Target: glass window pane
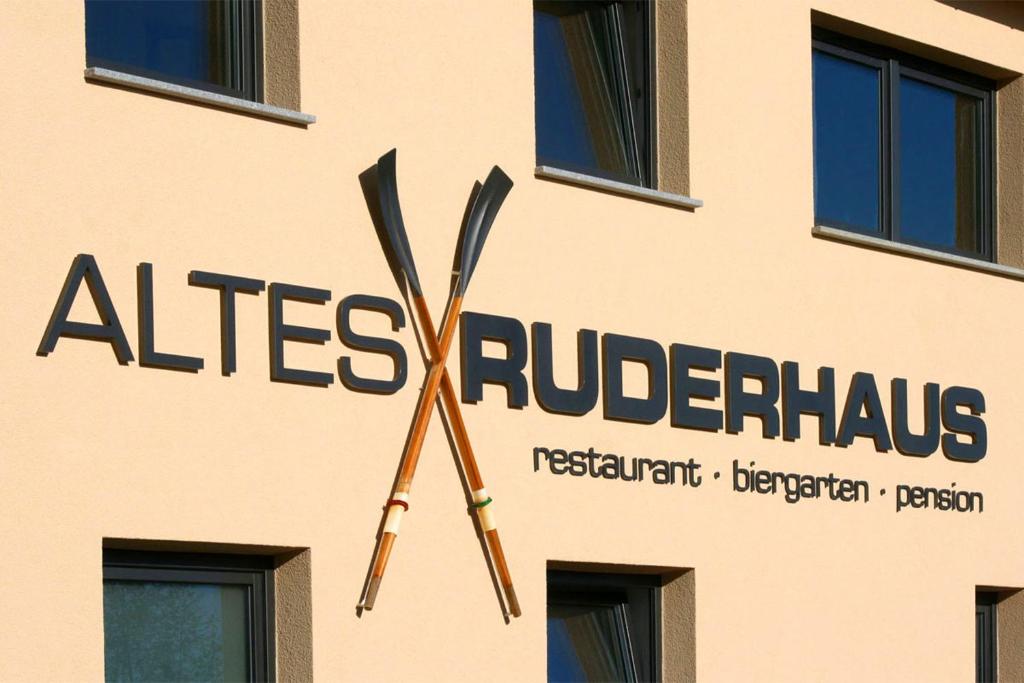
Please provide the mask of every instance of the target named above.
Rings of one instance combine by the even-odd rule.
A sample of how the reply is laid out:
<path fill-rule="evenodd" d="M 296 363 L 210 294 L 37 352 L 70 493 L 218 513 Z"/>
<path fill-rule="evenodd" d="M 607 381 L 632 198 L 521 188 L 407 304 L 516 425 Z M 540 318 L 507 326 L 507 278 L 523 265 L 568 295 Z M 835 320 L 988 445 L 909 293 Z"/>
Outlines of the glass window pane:
<path fill-rule="evenodd" d="M 881 74 L 879 69 L 815 50 L 813 54 L 813 79 L 815 214 L 816 222 L 870 232 L 880 231 L 881 159 L 880 108 Z"/>
<path fill-rule="evenodd" d="M 973 252 L 981 251 L 978 243 L 980 199 L 979 118 L 981 100 L 908 77 L 900 79 L 899 234 L 901 240 Z"/>
<path fill-rule="evenodd" d="M 89 64 L 144 72 L 158 78 L 162 76 L 235 89 L 241 89 L 239 31 L 240 21 L 238 3 L 220 0 L 86 0 L 86 46 Z"/>
<path fill-rule="evenodd" d="M 106 681 L 249 681 L 249 656 L 248 590 L 247 586 L 162 582 L 104 580 L 104 624 Z"/>
<path fill-rule="evenodd" d="M 547 615 L 548 649 L 548 681 L 633 681 L 632 657 L 624 640 L 625 626 L 621 610 L 614 606 L 601 605 L 549 604 Z"/>
<path fill-rule="evenodd" d="M 628 98 L 632 108 L 632 124 L 635 134 L 635 141 L 640 174 L 646 184 L 653 186 L 653 182 L 648 176 L 651 147 L 647 119 L 650 109 L 650 38 L 649 34 L 650 20 L 649 15 L 653 4 L 646 1 L 640 2 L 628 2 L 620 3 L 621 13 L 623 44 L 629 87 Z"/>
<path fill-rule="evenodd" d="M 622 58 L 628 47 L 620 44 L 613 9 L 605 5 L 544 3 L 534 8 L 535 112 L 538 160 L 542 163 L 639 182 L 640 178 L 637 145 L 632 120 L 632 107 L 622 81 L 626 78 Z"/>

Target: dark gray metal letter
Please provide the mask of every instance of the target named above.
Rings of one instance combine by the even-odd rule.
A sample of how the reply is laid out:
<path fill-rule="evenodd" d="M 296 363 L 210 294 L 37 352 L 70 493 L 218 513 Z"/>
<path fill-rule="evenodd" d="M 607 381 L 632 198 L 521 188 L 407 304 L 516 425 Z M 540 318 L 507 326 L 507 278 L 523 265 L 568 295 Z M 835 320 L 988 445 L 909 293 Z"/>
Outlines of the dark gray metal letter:
<path fill-rule="evenodd" d="M 649 339 L 607 333 L 602 336 L 603 395 L 604 399 L 604 417 L 608 419 L 649 424 L 655 423 L 665 415 L 668 401 L 667 378 L 667 364 L 664 348 L 656 342 Z M 628 397 L 623 394 L 623 364 L 626 360 L 642 363 L 648 372 L 648 396 L 643 398 Z"/>
<path fill-rule="evenodd" d="M 870 373 L 856 372 L 852 378 L 836 443 L 840 447 L 848 447 L 856 436 L 871 437 L 876 450 L 880 452 L 891 450 L 892 446 L 885 417 L 874 378 Z M 866 414 L 861 416 L 862 406 Z"/>
<path fill-rule="evenodd" d="M 155 338 L 152 269 L 152 264 L 143 262 L 137 266 L 138 329 L 140 352 L 139 366 L 193 372 L 197 372 L 205 366 L 202 358 L 155 351 Z"/>
<path fill-rule="evenodd" d="M 578 372 L 578 389 L 563 389 L 556 386 L 553 377 L 552 342 L 551 324 L 536 321 L 532 326 L 532 344 L 534 392 L 539 405 L 548 412 L 572 415 L 584 415 L 594 408 L 597 402 L 599 387 L 597 342 L 597 331 L 582 329 L 578 331 L 577 340 Z"/>
<path fill-rule="evenodd" d="M 779 434 L 779 416 L 776 404 L 779 398 L 779 372 L 775 362 L 770 358 L 733 352 L 725 354 L 725 377 L 726 431 L 735 434 L 743 431 L 743 420 L 745 415 L 761 418 L 762 424 L 762 438 L 776 438 Z M 761 381 L 761 393 L 746 393 L 743 388 L 743 378 L 751 378 Z"/>
<path fill-rule="evenodd" d="M 355 391 L 382 394 L 393 394 L 402 388 L 406 382 L 408 365 L 406 353 L 401 344 L 394 340 L 359 334 L 352 330 L 350 322 L 351 310 L 362 310 L 378 312 L 387 315 L 391 323 L 392 330 L 396 332 L 405 326 L 405 315 L 402 306 L 394 300 L 375 296 L 355 294 L 345 297 L 339 304 L 336 315 L 338 332 L 340 341 L 349 348 L 387 356 L 391 359 L 394 365 L 393 377 L 389 380 L 379 380 L 359 377 L 352 370 L 349 356 L 340 356 L 338 362 L 340 380 L 344 386 Z"/>
<path fill-rule="evenodd" d="M 927 383 L 924 387 L 924 434 L 918 435 L 912 434 L 909 429 L 908 408 L 907 379 L 895 378 L 891 382 L 891 390 L 892 430 L 896 449 L 902 454 L 921 457 L 927 457 L 938 449 L 940 441 L 940 386 L 935 383 Z"/>
<path fill-rule="evenodd" d="M 719 370 L 722 365 L 722 355 L 720 350 L 682 344 L 672 344 L 670 348 L 671 418 L 671 426 L 715 432 L 723 428 L 723 414 L 721 410 L 690 405 L 690 398 L 710 400 L 717 399 L 721 394 L 721 385 L 718 380 L 691 376 L 689 370 L 694 369 L 709 371 Z"/>
<path fill-rule="evenodd" d="M 289 300 L 322 305 L 331 299 L 331 291 L 280 283 L 271 283 L 269 290 L 269 320 L 270 334 L 271 380 L 275 381 L 326 387 L 334 382 L 334 374 L 284 367 L 284 341 L 291 341 L 322 345 L 331 339 L 330 330 L 285 324 L 283 320 L 283 300 Z"/>
<path fill-rule="evenodd" d="M 786 361 L 782 365 L 782 392 L 783 438 L 788 441 L 794 441 L 801 436 L 800 418 L 801 414 L 816 415 L 819 421 L 819 444 L 824 445 L 834 444 L 836 429 L 835 386 L 834 368 L 823 366 L 818 369 L 818 391 L 799 389 L 799 367 L 796 362 Z"/>
<path fill-rule="evenodd" d="M 94 257 L 88 254 L 79 254 L 74 259 L 52 313 L 36 354 L 44 357 L 54 350 L 58 339 L 64 337 L 101 341 L 110 343 L 119 363 L 125 365 L 134 359 L 126 337 Z M 83 279 L 87 285 L 102 324 L 69 321 L 67 318 Z"/>
<path fill-rule="evenodd" d="M 985 398 L 979 390 L 966 387 L 954 386 L 946 389 L 942 395 L 942 420 L 945 427 L 950 432 L 942 436 L 942 447 L 944 455 L 951 460 L 966 462 L 976 462 L 984 458 L 987 452 L 987 427 L 981 416 L 985 411 Z M 971 437 L 972 443 L 964 443 L 957 440 L 954 434 L 962 434 Z M 958 406 L 969 408 L 969 414 L 962 414 L 957 411 Z"/>
<path fill-rule="evenodd" d="M 220 293 L 221 359 L 221 374 L 228 377 L 236 370 L 236 340 L 235 293 L 258 294 L 265 290 L 265 282 L 260 280 L 202 271 L 191 271 L 189 275 L 189 284 L 193 286 L 217 289 Z"/>
<path fill-rule="evenodd" d="M 508 404 L 509 408 L 522 408 L 528 404 L 528 384 L 523 372 L 527 361 L 527 342 L 525 329 L 521 322 L 513 318 L 468 312 L 463 312 L 460 317 L 462 401 L 474 404 L 483 399 L 483 383 L 502 385 L 507 389 Z M 506 346 L 507 356 L 503 359 L 484 357 L 482 351 L 482 343 L 485 339 L 502 343 Z"/>

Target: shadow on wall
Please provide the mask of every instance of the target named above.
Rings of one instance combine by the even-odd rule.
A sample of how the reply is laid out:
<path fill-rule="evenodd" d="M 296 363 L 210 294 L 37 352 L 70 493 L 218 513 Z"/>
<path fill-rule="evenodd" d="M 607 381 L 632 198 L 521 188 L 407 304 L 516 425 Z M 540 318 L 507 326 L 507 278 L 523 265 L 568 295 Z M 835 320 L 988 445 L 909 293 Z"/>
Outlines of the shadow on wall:
<path fill-rule="evenodd" d="M 1018 0 L 969 1 L 961 0 L 937 0 L 941 3 L 962 11 L 1003 24 L 1016 30 L 1024 30 L 1024 4 Z"/>

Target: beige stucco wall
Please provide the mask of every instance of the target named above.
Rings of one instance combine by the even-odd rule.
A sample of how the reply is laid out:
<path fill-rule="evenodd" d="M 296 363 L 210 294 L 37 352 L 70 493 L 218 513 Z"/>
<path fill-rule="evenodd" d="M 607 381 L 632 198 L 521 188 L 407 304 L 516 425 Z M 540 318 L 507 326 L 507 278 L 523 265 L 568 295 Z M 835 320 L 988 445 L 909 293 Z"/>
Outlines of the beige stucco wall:
<path fill-rule="evenodd" d="M 812 8 L 1018 73 L 1024 72 L 1024 36 L 1008 27 L 930 0 L 688 2 L 689 191 L 706 205 L 690 212 L 535 179 L 530 3 L 520 2 L 343 3 L 305 0 L 301 3 L 302 107 L 319 121 L 305 129 L 84 82 L 83 3 L 0 2 L 0 98 L 6 103 L 0 134 L 0 221 L 6 238 L 0 406 L 0 537 L 8 553 L 0 577 L 0 680 L 98 680 L 103 674 L 101 551 L 103 537 L 231 543 L 311 549 L 313 673 L 318 680 L 539 680 L 545 673 L 545 570 L 548 559 L 695 569 L 696 677 L 701 680 L 969 680 L 973 665 L 973 587 L 1024 585 L 1020 476 L 1024 283 L 812 238 L 811 13 Z M 465 304 L 467 309 L 554 324 L 556 378 L 574 382 L 576 330 L 581 327 L 800 361 L 802 369 L 833 365 L 839 388 L 856 372 L 981 388 L 988 402 L 989 455 L 976 466 L 878 453 L 860 438 L 848 449 L 761 439 L 752 424 L 739 436 L 604 421 L 597 410 L 579 419 L 506 408 L 503 390 L 487 386 L 484 402 L 462 407 L 495 507 L 524 616 L 508 625 L 502 619 L 445 437 L 436 419 L 429 433 L 401 536 L 374 612 L 358 618 L 355 608 L 423 374 L 412 361 L 408 386 L 391 397 L 268 382 L 267 295 L 238 297 L 238 372 L 220 376 L 217 294 L 185 284 L 188 270 L 199 269 L 331 289 L 334 303 L 352 292 L 399 298 L 363 202 L 358 175 L 391 147 L 398 147 L 402 206 L 427 296 L 439 318 L 457 232 L 471 184 L 499 163 L 517 183 L 494 227 Z M 135 266 L 154 263 L 157 349 L 203 356 L 208 367 L 197 375 L 118 365 L 105 344 L 64 338 L 48 358 L 34 354 L 73 256 L 95 254 L 136 354 Z M 893 510 L 892 494 L 863 506 L 735 494 L 725 485 L 733 458 L 774 469 L 869 479 L 873 490 L 914 482 L 984 491 L 984 515 Z M 724 478 L 695 490 L 533 473 L 532 447 L 585 448 L 640 457 L 696 458 Z M 331 372 L 344 349 L 334 338 L 326 347 L 288 344 L 288 364 Z M 288 303 L 291 323 L 333 329 L 334 308 Z M 354 353 L 357 371 L 386 375 L 391 363 Z M 390 336 L 387 321 L 366 315 L 363 330 Z M 408 327 L 395 335 L 416 361 L 415 337 Z M 84 295 L 75 307 L 75 319 L 90 319 Z"/>
<path fill-rule="evenodd" d="M 262 4 L 263 14 L 263 49 L 264 101 L 269 104 L 298 111 L 301 107 L 300 51 L 299 30 L 299 0 L 265 0 Z"/>
<path fill-rule="evenodd" d="M 1000 166 L 997 188 L 998 192 L 998 236 L 997 241 L 999 262 L 1018 267 L 1024 267 L 1024 126 L 1020 125 L 1024 117 L 1024 78 L 1015 78 L 999 89 L 997 97 L 997 156 Z"/>
<path fill-rule="evenodd" d="M 689 192 L 689 120 L 688 85 L 686 0 L 679 1 L 656 3 L 655 32 L 657 155 L 658 189 L 685 195 Z"/>
<path fill-rule="evenodd" d="M 1001 595 L 997 610 L 997 629 L 998 652 L 997 673 L 999 680 L 1006 681 L 1024 680 L 1024 592 L 1019 590 Z"/>
<path fill-rule="evenodd" d="M 313 679 L 312 654 L 312 619 L 313 607 L 311 597 L 312 576 L 311 563 L 311 550 L 289 553 L 275 569 L 275 599 L 277 680 L 283 683 L 298 683 Z"/>
<path fill-rule="evenodd" d="M 684 573 L 669 576 L 662 589 L 662 632 L 663 676 L 666 681 L 688 682 L 696 680 L 696 599 L 695 572 L 691 570 Z"/>

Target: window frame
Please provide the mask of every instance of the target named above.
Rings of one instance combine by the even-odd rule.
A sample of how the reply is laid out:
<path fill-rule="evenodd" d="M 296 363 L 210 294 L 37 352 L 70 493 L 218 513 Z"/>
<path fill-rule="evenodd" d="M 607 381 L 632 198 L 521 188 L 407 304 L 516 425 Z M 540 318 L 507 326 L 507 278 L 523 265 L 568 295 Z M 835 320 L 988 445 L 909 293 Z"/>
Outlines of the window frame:
<path fill-rule="evenodd" d="M 879 153 L 879 227 L 877 231 L 835 220 L 818 217 L 815 197 L 814 220 L 816 225 L 835 228 L 975 260 L 995 262 L 996 248 L 996 202 L 995 181 L 997 172 L 995 150 L 996 106 L 995 83 L 985 78 L 895 49 L 864 41 L 818 27 L 812 27 L 812 55 L 816 51 L 878 69 L 880 74 L 879 113 L 880 148 Z M 905 238 L 900 234 L 899 216 L 900 202 L 899 85 L 903 76 L 980 100 L 981 110 L 978 118 L 979 134 L 979 234 L 975 236 L 979 251 L 968 251 Z M 812 154 L 816 153 L 812 132 Z"/>
<path fill-rule="evenodd" d="M 540 154 L 536 144 L 537 120 L 534 116 L 535 148 L 536 166 L 544 166 L 648 189 L 658 189 L 657 176 L 657 132 L 656 13 L 653 3 L 636 0 L 588 0 L 582 4 L 602 6 L 607 10 L 627 2 L 638 5 L 643 12 L 643 47 L 635 47 L 643 61 L 643 74 L 642 83 L 636 84 L 632 82 L 633 75 L 629 65 L 629 51 L 625 49 L 624 24 L 621 6 L 616 13 L 615 24 L 618 45 L 617 56 L 624 78 L 617 83 L 618 97 L 624 98 L 629 105 L 631 136 L 636 147 L 639 177 L 617 173 L 613 171 L 560 161 Z M 635 98 L 629 90 L 642 86 L 647 91 L 643 112 L 638 113 L 644 123 L 646 136 L 645 146 L 641 146 L 637 133 L 636 119 L 638 115 L 633 106 Z M 542 6 L 556 7 L 563 3 L 559 0 L 534 0 L 531 7 L 535 13 Z M 533 92 L 536 98 L 536 85 Z"/>
<path fill-rule="evenodd" d="M 211 0 L 215 2 L 229 3 L 238 6 L 240 19 L 239 34 L 237 42 L 240 89 L 222 86 L 205 81 L 180 77 L 141 67 L 130 63 L 96 57 L 89 53 L 86 38 L 86 67 L 107 69 L 123 73 L 255 102 L 262 103 L 264 96 L 263 79 L 263 21 L 262 0 Z"/>
<path fill-rule="evenodd" d="M 259 682 L 276 680 L 274 558 L 257 555 L 242 555 L 103 549 L 103 582 L 110 580 L 124 581 L 243 585 L 249 587 L 248 619 L 250 667 L 251 681 Z"/>
<path fill-rule="evenodd" d="M 975 660 L 976 680 L 980 683 L 997 681 L 997 659 L 998 655 L 997 638 L 997 613 L 999 597 L 997 592 L 977 590 L 975 594 L 975 643 L 976 655 Z"/>
<path fill-rule="evenodd" d="M 633 656 L 633 667 L 637 680 L 662 681 L 661 576 L 654 574 L 626 574 L 548 569 L 546 608 L 552 604 L 592 604 L 614 607 L 619 617 L 624 620 L 625 634 L 620 633 L 620 639 L 625 639 Z M 630 622 L 644 622 L 650 635 L 648 647 L 637 647 L 643 644 L 630 630 L 633 626 Z M 647 661 L 651 676 L 646 678 L 635 667 L 641 656 Z M 634 604 L 641 613 L 631 618 L 629 606 Z M 620 598 L 625 592 L 625 600 Z"/>

